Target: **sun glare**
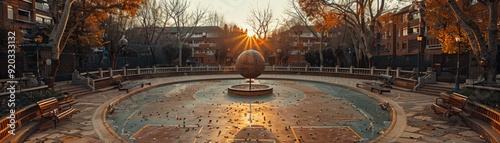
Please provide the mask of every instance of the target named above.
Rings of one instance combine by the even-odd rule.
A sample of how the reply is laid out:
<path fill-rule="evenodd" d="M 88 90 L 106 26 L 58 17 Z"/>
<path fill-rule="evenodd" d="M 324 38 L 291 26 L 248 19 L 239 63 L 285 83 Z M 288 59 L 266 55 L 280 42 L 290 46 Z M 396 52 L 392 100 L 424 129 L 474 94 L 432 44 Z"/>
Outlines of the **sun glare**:
<path fill-rule="evenodd" d="M 256 34 L 252 31 L 248 31 L 247 33 L 247 37 L 252 37 Z"/>

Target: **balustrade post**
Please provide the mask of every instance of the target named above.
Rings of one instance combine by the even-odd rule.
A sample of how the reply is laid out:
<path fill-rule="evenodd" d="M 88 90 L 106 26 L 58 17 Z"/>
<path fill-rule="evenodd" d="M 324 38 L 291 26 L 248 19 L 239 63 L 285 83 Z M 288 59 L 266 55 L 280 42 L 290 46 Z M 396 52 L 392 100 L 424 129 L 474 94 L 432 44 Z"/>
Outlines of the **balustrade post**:
<path fill-rule="evenodd" d="M 287 70 L 288 71 L 290 71 L 290 65 L 288 65 Z"/>
<path fill-rule="evenodd" d="M 122 75 L 125 76 L 127 75 L 127 69 L 124 67 L 122 67 Z"/>
<path fill-rule="evenodd" d="M 112 77 L 113 76 L 113 72 L 112 68 L 110 68 L 108 69 L 109 73 L 109 76 Z"/>
<path fill-rule="evenodd" d="M 135 67 L 137 68 L 137 74 L 140 75 L 141 74 L 141 70 L 139 66 Z"/>
<path fill-rule="evenodd" d="M 386 74 L 389 75 L 390 75 L 391 67 L 387 67 Z"/>
<path fill-rule="evenodd" d="M 352 75 L 353 71 L 353 66 L 351 65 L 349 70 L 349 74 L 350 72 Z"/>
<path fill-rule="evenodd" d="M 397 67 L 396 72 L 396 77 L 400 77 L 401 67 Z"/>
<path fill-rule="evenodd" d="M 193 68 L 191 64 L 190 67 L 190 71 L 193 71 Z"/>
<path fill-rule="evenodd" d="M 176 72 L 179 72 L 179 68 L 177 64 L 176 67 Z"/>
<path fill-rule="evenodd" d="M 153 66 L 153 73 L 156 73 L 157 71 L 157 70 L 156 66 Z"/>
<path fill-rule="evenodd" d="M 98 68 L 99 73 L 99 77 L 102 78 L 103 76 L 103 72 L 102 68 Z"/>
<path fill-rule="evenodd" d="M 333 72 L 338 73 L 339 65 L 336 65 L 335 67 L 335 71 Z"/>
<path fill-rule="evenodd" d="M 372 66 L 370 70 L 370 75 L 374 75 L 375 66 Z"/>
<path fill-rule="evenodd" d="M 222 71 L 222 68 L 220 64 L 219 65 L 219 71 Z"/>
<path fill-rule="evenodd" d="M 272 68 L 273 71 L 275 71 L 275 65 L 273 65 Z"/>
<path fill-rule="evenodd" d="M 413 70 L 414 78 L 418 80 L 419 75 L 418 70 L 417 68 L 413 68 Z"/>
<path fill-rule="evenodd" d="M 306 65 L 305 68 L 305 72 L 309 71 L 308 70 L 308 65 Z"/>
<path fill-rule="evenodd" d="M 209 71 L 209 66 L 207 65 L 206 67 L 206 71 Z"/>

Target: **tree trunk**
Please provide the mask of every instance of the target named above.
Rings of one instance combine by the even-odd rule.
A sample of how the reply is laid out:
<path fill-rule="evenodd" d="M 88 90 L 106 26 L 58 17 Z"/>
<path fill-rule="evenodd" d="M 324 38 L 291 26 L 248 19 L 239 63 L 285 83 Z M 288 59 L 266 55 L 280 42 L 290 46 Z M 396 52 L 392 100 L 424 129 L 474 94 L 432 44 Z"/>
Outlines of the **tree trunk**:
<path fill-rule="evenodd" d="M 152 57 L 152 65 L 156 65 L 157 63 L 155 54 L 156 48 L 147 47 L 149 48 L 149 51 Z"/>
<path fill-rule="evenodd" d="M 320 45 L 319 49 L 320 63 L 320 67 L 323 67 L 323 62 L 324 62 L 322 50 L 323 46 L 323 41 L 324 37 L 323 36 L 323 31 L 320 36 Z"/>
<path fill-rule="evenodd" d="M 486 59 L 488 59 L 488 61 L 487 66 L 485 70 L 488 83 L 494 83 L 496 76 L 497 72 L 496 67 L 497 69 L 497 58 L 498 44 L 497 46 L 498 32 L 497 26 L 498 18 L 498 5 L 499 1 L 497 0 L 488 4 L 489 12 L 489 25 L 487 29 L 488 39 L 488 51 L 486 55 Z"/>
<path fill-rule="evenodd" d="M 52 72 L 49 78 L 50 79 L 47 79 L 49 87 L 53 90 L 55 90 L 54 87 L 55 78 L 60 64 L 59 58 L 62 51 L 60 45 L 61 40 L 65 29 L 66 27 L 69 16 L 71 9 L 72 4 L 75 0 L 66 0 L 65 3 L 63 13 L 59 22 L 55 26 L 55 27 L 51 32 L 49 39 L 49 45 L 52 45 Z"/>
<path fill-rule="evenodd" d="M 179 61 L 179 66 L 182 66 L 183 65 L 182 58 L 182 53 L 183 43 L 181 42 L 180 41 L 178 45 L 179 51 L 179 59 L 178 57 Z"/>

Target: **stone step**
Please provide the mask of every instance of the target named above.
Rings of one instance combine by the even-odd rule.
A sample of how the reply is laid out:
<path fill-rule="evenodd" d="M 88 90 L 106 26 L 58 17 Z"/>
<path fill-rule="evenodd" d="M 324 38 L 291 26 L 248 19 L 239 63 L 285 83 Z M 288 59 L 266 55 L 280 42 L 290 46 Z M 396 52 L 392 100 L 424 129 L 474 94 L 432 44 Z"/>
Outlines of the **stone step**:
<path fill-rule="evenodd" d="M 56 86 L 55 89 L 56 91 L 60 91 L 69 90 L 81 88 L 86 86 L 80 85 L 59 85 L 61 86 Z"/>
<path fill-rule="evenodd" d="M 91 90 L 89 89 L 79 89 L 81 90 L 77 90 L 70 92 L 70 94 L 75 95 L 80 93 L 89 92 L 90 91 L 91 93 Z"/>
<path fill-rule="evenodd" d="M 63 92 L 69 92 L 67 93 L 77 92 L 81 90 L 90 90 L 86 88 L 87 87 L 82 86 L 81 87 L 68 89 L 62 90 L 60 91 Z"/>
<path fill-rule="evenodd" d="M 436 96 L 440 96 L 440 92 L 431 91 L 427 91 L 417 90 L 416 93 L 418 93 L 426 95 Z"/>
<path fill-rule="evenodd" d="M 79 93 L 73 95 L 76 96 L 76 97 L 85 95 L 92 94 L 95 92 L 93 91 L 89 90 L 85 92 L 81 92 Z"/>
<path fill-rule="evenodd" d="M 423 86 L 418 89 L 428 89 L 437 90 L 448 91 L 454 89 L 450 87 L 445 87 L 431 86 L 423 85 L 425 86 Z"/>

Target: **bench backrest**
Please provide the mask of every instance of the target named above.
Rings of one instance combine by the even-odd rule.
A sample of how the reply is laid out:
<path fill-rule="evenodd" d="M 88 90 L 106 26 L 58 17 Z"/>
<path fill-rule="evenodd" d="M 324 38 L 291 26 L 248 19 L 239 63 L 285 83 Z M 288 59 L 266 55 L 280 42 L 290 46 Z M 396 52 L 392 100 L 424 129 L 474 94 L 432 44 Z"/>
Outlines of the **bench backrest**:
<path fill-rule="evenodd" d="M 54 97 L 50 97 L 52 98 L 48 98 L 37 102 L 38 105 L 40 109 L 40 113 L 41 111 L 42 115 L 44 115 L 48 113 L 49 113 L 55 109 L 59 108 L 59 104 L 57 99 Z"/>
<path fill-rule="evenodd" d="M 386 84 L 391 84 L 392 82 L 392 80 L 393 76 L 384 74 L 380 74 L 382 75 L 377 76 L 376 80 Z"/>
<path fill-rule="evenodd" d="M 114 84 L 112 83 L 118 83 L 122 81 L 123 76 L 121 75 L 115 75 L 117 76 L 112 76 L 110 82 L 110 83 Z"/>
<path fill-rule="evenodd" d="M 458 94 L 454 93 L 452 94 L 451 94 L 449 98 L 450 102 L 450 104 L 453 104 L 455 106 L 459 106 L 461 107 L 465 106 L 465 102 L 466 103 L 468 98 L 465 96 Z"/>
<path fill-rule="evenodd" d="M 123 79 L 122 78 L 122 75 L 116 75 L 118 76 L 113 76 L 112 79 L 116 81 L 119 80 Z"/>

